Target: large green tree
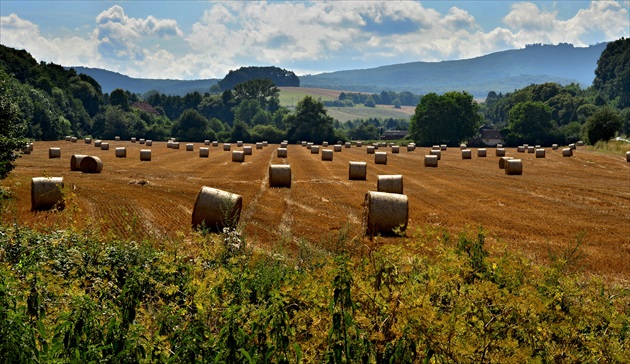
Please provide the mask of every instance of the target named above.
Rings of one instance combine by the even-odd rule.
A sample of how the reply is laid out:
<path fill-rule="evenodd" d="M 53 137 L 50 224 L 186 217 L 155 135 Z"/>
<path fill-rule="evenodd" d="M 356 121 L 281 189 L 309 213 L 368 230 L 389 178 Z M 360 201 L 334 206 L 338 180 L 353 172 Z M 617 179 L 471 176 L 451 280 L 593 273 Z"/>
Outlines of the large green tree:
<path fill-rule="evenodd" d="M 174 122 L 172 130 L 174 136 L 178 137 L 181 140 L 195 142 L 200 142 L 209 138 L 208 134 L 214 134 L 210 129 L 208 120 L 196 110 L 188 109 L 181 115 L 179 119 Z"/>
<path fill-rule="evenodd" d="M 587 137 L 590 144 L 594 144 L 601 140 L 606 141 L 613 137 L 617 131 L 620 131 L 622 127 L 623 121 L 618 112 L 609 107 L 605 107 L 598 110 L 591 116 L 587 119 L 586 128 Z"/>
<path fill-rule="evenodd" d="M 22 149 L 26 146 L 26 141 L 23 137 L 25 131 L 25 127 L 23 123 L 19 118 L 19 113 L 17 104 L 10 98 L 9 90 L 7 88 L 6 81 L 7 75 L 0 71 L 0 179 L 4 179 L 11 171 L 14 167 L 14 162 L 19 156 L 18 151 Z"/>
<path fill-rule="evenodd" d="M 622 109 L 626 107 L 630 107 L 630 38 L 622 38 L 608 44 L 597 62 L 597 67 L 595 71 L 595 78 L 593 82 L 593 86 L 599 93 L 599 97 L 605 101 L 614 102 L 617 108 Z"/>
<path fill-rule="evenodd" d="M 290 142 L 294 142 L 300 140 L 310 141 L 318 144 L 327 141 L 331 142 L 336 139 L 332 117 L 328 115 L 322 103 L 314 99 L 310 96 L 307 96 L 298 102 L 295 112 L 286 116 L 285 121 L 289 126 L 287 137 Z"/>
<path fill-rule="evenodd" d="M 261 108 L 265 110 L 274 111 L 279 108 L 279 90 L 270 79 L 254 79 L 235 85 L 233 92 L 234 99 L 239 104 L 248 100 L 252 100 L 257 101 Z"/>
<path fill-rule="evenodd" d="M 481 117 L 478 113 L 478 106 L 471 95 L 466 92 L 448 92 L 440 96 L 432 92 L 423 96 L 416 108 L 410 124 L 409 133 L 418 145 L 446 144 L 451 145 L 457 145 L 461 142 L 475 136 L 481 121 Z"/>
<path fill-rule="evenodd" d="M 525 101 L 517 104 L 510 110 L 508 120 L 510 133 L 509 138 L 517 142 L 526 142 L 532 144 L 544 144 L 549 142 L 550 134 L 554 128 L 554 124 L 552 120 L 552 108 L 540 101 Z"/>

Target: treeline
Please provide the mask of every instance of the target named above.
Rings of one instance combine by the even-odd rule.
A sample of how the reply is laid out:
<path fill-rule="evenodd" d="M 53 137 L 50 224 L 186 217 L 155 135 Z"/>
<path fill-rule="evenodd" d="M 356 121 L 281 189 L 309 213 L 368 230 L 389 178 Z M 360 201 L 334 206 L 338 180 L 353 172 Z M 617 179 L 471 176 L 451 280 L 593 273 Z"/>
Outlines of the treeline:
<path fill-rule="evenodd" d="M 421 96 L 410 92 L 381 91 L 381 93 L 374 93 L 370 94 L 366 93 L 351 93 L 341 92 L 337 100 L 328 101 L 324 101 L 324 105 L 329 107 L 333 106 L 340 107 L 352 107 L 356 105 L 363 105 L 369 107 L 374 107 L 378 104 L 385 105 L 392 105 L 398 108 L 402 106 L 415 106 L 419 103 Z"/>
<path fill-rule="evenodd" d="M 230 70 L 224 79 L 218 82 L 220 89 L 224 91 L 233 89 L 237 85 L 244 82 L 256 79 L 268 79 L 277 86 L 282 87 L 286 86 L 299 87 L 300 85 L 300 80 L 294 72 L 272 66 L 270 67 L 242 67 L 237 70 Z"/>

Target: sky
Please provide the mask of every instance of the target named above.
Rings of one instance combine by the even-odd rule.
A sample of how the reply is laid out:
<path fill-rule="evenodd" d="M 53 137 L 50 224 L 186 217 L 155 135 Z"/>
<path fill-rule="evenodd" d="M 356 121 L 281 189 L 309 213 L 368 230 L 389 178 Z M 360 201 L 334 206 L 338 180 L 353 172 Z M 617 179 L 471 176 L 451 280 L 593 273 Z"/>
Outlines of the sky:
<path fill-rule="evenodd" d="M 229 71 L 245 66 L 277 66 L 303 75 L 420 61 L 431 62 L 472 58 L 499 51 L 522 48 L 533 43 L 551 44 L 568 43 L 582 47 L 630 36 L 630 0 L 562 1 L 355 1 L 130 1 L 76 0 L 70 1 L 0 0 L 0 44 L 26 50 L 37 60 L 63 65 L 102 68 L 138 78 L 183 79 L 223 78 Z"/>

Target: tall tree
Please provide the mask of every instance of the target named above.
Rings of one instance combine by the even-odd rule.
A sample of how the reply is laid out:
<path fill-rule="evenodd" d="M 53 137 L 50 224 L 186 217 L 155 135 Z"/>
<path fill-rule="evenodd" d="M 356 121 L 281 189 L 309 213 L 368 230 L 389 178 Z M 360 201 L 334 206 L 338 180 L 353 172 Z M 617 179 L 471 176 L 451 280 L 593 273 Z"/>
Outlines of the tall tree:
<path fill-rule="evenodd" d="M 605 107 L 598 110 L 591 116 L 587 118 L 586 127 L 586 131 L 589 143 L 594 144 L 601 140 L 606 141 L 613 137 L 618 130 L 619 132 L 622 127 L 623 120 L 617 111 L 609 107 Z"/>
<path fill-rule="evenodd" d="M 209 133 L 208 127 L 209 125 L 208 120 L 201 115 L 198 111 L 191 109 L 187 109 L 173 125 L 173 135 L 183 140 L 187 141 L 200 142 L 208 138 L 207 134 Z"/>
<path fill-rule="evenodd" d="M 19 156 L 18 151 L 22 149 L 26 146 L 26 141 L 23 137 L 25 130 L 25 126 L 18 116 L 18 105 L 10 98 L 6 83 L 7 75 L 0 71 L 0 179 L 4 179 L 11 171 L 14 167 L 14 162 Z"/>
<path fill-rule="evenodd" d="M 409 131 L 412 138 L 420 145 L 442 144 L 455 145 L 476 135 L 481 119 L 478 113 L 478 106 L 471 95 L 466 92 L 448 92 L 440 96 L 434 93 L 424 95 L 417 106 L 414 114 L 411 119 Z"/>
<path fill-rule="evenodd" d="M 593 82 L 593 86 L 599 93 L 599 97 L 606 101 L 615 101 L 617 108 L 621 108 L 630 107 L 630 38 L 622 38 L 608 44 L 597 62 L 597 67 L 595 71 L 595 78 Z"/>
<path fill-rule="evenodd" d="M 289 141 L 294 142 L 300 140 L 306 140 L 316 143 L 320 143 L 324 141 L 333 141 L 336 137 L 334 131 L 333 118 L 327 114 L 323 104 L 309 96 L 307 96 L 298 102 L 294 113 L 287 115 L 285 121 L 289 126 L 287 137 Z"/>
<path fill-rule="evenodd" d="M 508 120 L 510 132 L 510 137 L 514 140 L 524 141 L 533 144 L 546 144 L 549 140 L 550 134 L 554 127 L 552 119 L 552 109 L 544 103 L 539 101 L 525 101 L 517 104 L 510 110 Z"/>

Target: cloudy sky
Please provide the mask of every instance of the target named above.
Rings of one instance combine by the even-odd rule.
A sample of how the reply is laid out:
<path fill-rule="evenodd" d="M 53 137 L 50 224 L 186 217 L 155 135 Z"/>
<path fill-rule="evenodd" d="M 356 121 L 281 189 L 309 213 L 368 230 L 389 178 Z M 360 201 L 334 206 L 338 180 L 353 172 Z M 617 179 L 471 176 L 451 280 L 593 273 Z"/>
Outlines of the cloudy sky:
<path fill-rule="evenodd" d="M 187 79 L 222 78 L 230 70 L 245 66 L 277 66 L 291 70 L 300 75 L 418 61 L 437 61 L 470 58 L 502 50 L 520 48 L 532 43 L 554 44 L 570 43 L 581 47 L 630 36 L 630 0 L 574 1 L 357 1 L 123 1 L 67 1 L 1 0 L 0 5 L 0 44 L 26 50 L 38 60 L 64 65 L 104 68 L 134 77 Z"/>

